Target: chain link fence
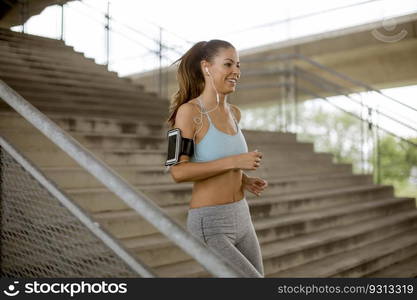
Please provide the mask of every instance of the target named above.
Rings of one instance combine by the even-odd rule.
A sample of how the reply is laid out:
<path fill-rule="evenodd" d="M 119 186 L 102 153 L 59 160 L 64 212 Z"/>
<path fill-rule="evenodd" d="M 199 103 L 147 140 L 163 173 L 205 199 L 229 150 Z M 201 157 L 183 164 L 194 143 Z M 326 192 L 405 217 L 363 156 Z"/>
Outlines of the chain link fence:
<path fill-rule="evenodd" d="M 0 247 L 0 277 L 120 277 L 139 277 L 136 273 L 95 235 L 64 206 L 27 172 L 4 148 L 0 147 L 0 220 L 1 224 L 0 233 L 1 242 Z"/>

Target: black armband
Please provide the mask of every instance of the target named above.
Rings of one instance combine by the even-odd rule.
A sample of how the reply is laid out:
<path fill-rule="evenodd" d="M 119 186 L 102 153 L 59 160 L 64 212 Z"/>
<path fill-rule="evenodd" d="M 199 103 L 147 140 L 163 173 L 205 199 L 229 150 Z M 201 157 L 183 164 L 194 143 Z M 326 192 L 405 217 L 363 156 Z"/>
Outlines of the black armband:
<path fill-rule="evenodd" d="M 167 135 L 168 139 L 168 154 L 167 159 L 164 166 L 168 166 L 177 164 L 181 155 L 187 155 L 191 157 L 194 153 L 194 143 L 193 139 L 185 138 L 181 137 L 181 131 L 179 128 L 175 128 L 168 131 Z"/>

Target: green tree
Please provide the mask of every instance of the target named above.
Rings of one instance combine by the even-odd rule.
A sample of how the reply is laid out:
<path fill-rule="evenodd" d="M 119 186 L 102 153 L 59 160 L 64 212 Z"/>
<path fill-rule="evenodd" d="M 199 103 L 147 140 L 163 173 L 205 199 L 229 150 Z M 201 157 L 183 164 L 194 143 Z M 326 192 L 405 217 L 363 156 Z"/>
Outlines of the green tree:
<path fill-rule="evenodd" d="M 374 156 L 376 149 L 374 146 L 372 138 L 373 134 L 364 125 L 364 144 L 368 146 L 369 153 L 362 154 L 362 143 L 361 130 L 362 123 L 359 119 L 338 110 L 325 111 L 322 106 L 306 102 L 298 106 L 298 121 L 299 119 L 297 139 L 314 143 L 316 152 L 325 152 L 334 154 L 334 163 L 351 163 L 353 166 L 354 173 L 359 173 L 360 163 L 363 154 L 369 165 L 376 163 Z M 402 190 L 407 191 L 407 195 L 413 196 L 417 187 L 412 187 L 408 182 L 413 165 L 417 167 L 417 149 L 411 145 L 380 130 L 379 133 L 379 149 L 381 169 L 381 183 L 386 184 L 393 184 L 396 190 Z M 243 120 L 244 127 L 262 130 L 280 130 L 278 125 L 279 119 L 278 106 L 275 105 L 270 107 L 259 108 L 245 112 L 247 120 Z M 417 137 L 409 140 L 417 144 Z M 250 113 L 250 120 L 247 119 Z"/>
<path fill-rule="evenodd" d="M 329 112 L 324 111 L 320 105 L 319 108 L 306 110 L 303 106 L 299 111 L 301 123 L 299 135 L 300 139 L 307 140 L 314 143 L 316 150 L 320 152 L 329 152 L 333 154 L 335 163 L 350 163 L 359 162 L 361 155 L 361 146 L 359 130 L 360 130 L 360 124 L 358 120 L 351 115 L 335 111 Z"/>

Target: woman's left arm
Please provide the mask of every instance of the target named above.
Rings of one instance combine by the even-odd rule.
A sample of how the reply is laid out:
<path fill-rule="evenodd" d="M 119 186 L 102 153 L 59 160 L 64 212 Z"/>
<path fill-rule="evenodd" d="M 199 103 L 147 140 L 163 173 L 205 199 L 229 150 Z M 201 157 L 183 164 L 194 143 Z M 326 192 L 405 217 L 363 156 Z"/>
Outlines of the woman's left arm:
<path fill-rule="evenodd" d="M 242 171 L 242 190 L 247 190 L 258 196 L 260 196 L 262 191 L 268 186 L 268 182 L 258 177 L 251 177 L 247 175 Z M 240 123 L 239 122 L 241 118 L 241 113 L 239 108 L 235 105 L 231 104 L 233 111 L 238 123 Z"/>

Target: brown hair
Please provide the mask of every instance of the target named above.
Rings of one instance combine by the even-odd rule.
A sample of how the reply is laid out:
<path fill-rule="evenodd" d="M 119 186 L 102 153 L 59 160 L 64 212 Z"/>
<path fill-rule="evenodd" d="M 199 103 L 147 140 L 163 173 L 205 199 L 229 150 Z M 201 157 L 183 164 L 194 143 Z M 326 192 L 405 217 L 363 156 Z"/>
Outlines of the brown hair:
<path fill-rule="evenodd" d="M 171 65 L 175 64 L 176 62 L 181 61 L 178 67 L 177 74 L 177 80 L 179 85 L 179 89 L 171 98 L 169 110 L 169 117 L 166 121 L 170 125 L 170 129 L 174 127 L 177 110 L 181 105 L 198 96 L 203 92 L 205 84 L 204 76 L 201 70 L 200 63 L 203 59 L 209 62 L 212 62 L 213 58 L 218 54 L 219 48 L 235 48 L 232 44 L 226 41 L 214 39 L 207 42 L 205 41 L 201 41 L 192 46 L 189 50 Z"/>

